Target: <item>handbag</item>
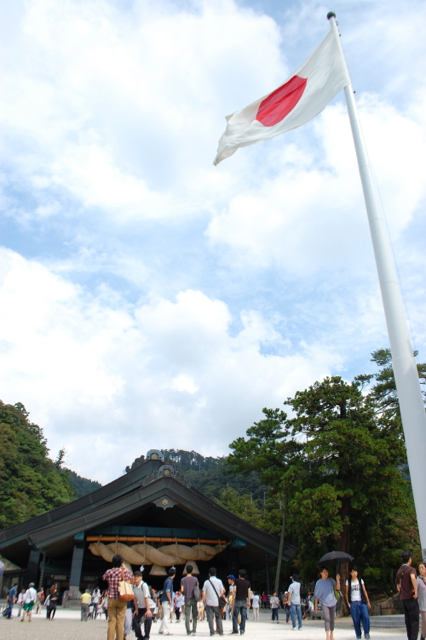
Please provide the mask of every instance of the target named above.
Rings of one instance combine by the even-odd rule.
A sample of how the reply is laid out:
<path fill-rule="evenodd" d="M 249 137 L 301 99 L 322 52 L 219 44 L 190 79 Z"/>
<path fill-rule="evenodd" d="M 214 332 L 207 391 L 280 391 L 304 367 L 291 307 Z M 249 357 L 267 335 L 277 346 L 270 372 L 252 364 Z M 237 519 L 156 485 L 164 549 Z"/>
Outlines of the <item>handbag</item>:
<path fill-rule="evenodd" d="M 209 581 L 213 588 L 218 598 L 218 603 L 220 610 L 224 610 L 223 609 L 226 605 L 226 598 L 223 596 L 219 596 L 218 592 L 217 592 L 215 587 L 209 578 L 208 582 Z"/>
<path fill-rule="evenodd" d="M 201 600 L 201 593 L 200 588 L 198 583 L 194 588 L 194 590 L 193 592 L 195 601 L 198 602 Z"/>
<path fill-rule="evenodd" d="M 335 586 L 330 577 L 329 579 L 333 587 L 334 595 L 336 599 L 336 600 L 340 600 L 341 596 L 341 594 L 339 590 L 338 591 L 336 584 Z"/>
<path fill-rule="evenodd" d="M 121 580 L 118 584 L 118 600 L 123 601 L 130 601 L 134 599 L 134 595 L 132 585 L 128 582 L 124 580 L 124 571 L 122 567 L 121 572 Z"/>

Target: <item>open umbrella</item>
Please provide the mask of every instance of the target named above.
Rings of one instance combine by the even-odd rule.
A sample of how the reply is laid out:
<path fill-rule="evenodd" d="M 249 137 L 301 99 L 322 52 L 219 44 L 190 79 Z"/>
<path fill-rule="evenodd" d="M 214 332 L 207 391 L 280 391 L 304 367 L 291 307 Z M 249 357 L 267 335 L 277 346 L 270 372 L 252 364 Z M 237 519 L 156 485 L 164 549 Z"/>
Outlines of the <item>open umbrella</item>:
<path fill-rule="evenodd" d="M 325 554 L 319 561 L 319 563 L 342 564 L 353 560 L 352 556 L 345 552 L 339 551 L 335 551 Z"/>

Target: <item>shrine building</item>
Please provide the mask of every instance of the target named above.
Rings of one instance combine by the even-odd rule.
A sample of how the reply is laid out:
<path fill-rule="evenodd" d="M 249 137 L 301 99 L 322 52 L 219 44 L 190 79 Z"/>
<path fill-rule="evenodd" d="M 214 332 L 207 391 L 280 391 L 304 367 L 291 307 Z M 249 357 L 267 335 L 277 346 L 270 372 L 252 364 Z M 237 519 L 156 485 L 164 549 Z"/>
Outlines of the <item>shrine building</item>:
<path fill-rule="evenodd" d="M 193 565 L 202 585 L 211 566 L 215 566 L 221 579 L 230 574 L 238 575 L 238 570 L 244 567 L 253 581 L 253 572 L 264 569 L 276 564 L 279 551 L 279 538 L 255 527 L 223 508 L 191 486 L 173 466 L 164 462 L 162 451 L 151 450 L 145 458 L 135 462 L 125 475 L 81 498 L 34 518 L 0 531 L 0 554 L 19 568 L 5 571 L 1 596 L 4 597 L 12 582 L 18 582 L 21 589 L 31 582 L 46 588 L 56 583 L 61 594 L 68 588 L 76 599 L 85 588 L 106 587 L 101 577 L 109 567 L 113 555 L 118 552 L 133 571 L 144 565 L 144 579 L 156 589 L 161 589 L 168 568 L 176 565 L 178 581 L 184 573 L 187 562 Z M 285 543 L 282 556 L 284 562 L 291 560 L 297 549 Z"/>

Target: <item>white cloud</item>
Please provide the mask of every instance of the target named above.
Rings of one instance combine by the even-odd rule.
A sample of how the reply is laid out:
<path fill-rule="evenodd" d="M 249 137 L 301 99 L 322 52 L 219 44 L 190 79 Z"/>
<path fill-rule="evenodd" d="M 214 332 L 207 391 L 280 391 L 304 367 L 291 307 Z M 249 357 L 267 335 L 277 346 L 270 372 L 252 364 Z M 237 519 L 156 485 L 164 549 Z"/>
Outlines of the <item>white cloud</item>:
<path fill-rule="evenodd" d="M 45 431 L 54 452 L 67 443 L 71 464 L 78 472 L 104 480 L 116 476 L 135 456 L 157 446 L 196 448 L 211 455 L 225 452 L 229 442 L 259 417 L 262 406 L 280 406 L 285 397 L 331 372 L 350 377 L 367 369 L 370 351 L 386 345 L 386 333 L 367 222 L 348 120 L 341 95 L 313 122 L 281 138 L 242 150 L 215 169 L 212 164 L 225 116 L 274 88 L 309 55 L 328 29 L 323 6 L 316 1 L 296 0 L 276 20 L 230 0 L 175 3 L 162 0 L 130 3 L 96 0 L 35 0 L 30 3 L 9 3 L 7 24 L 3 32 L 5 66 L 2 96 L 4 242 L 10 249 L 1 250 L 2 288 L 0 327 L 2 400 L 24 403 Z M 412 12 L 401 14 L 399 3 L 367 2 L 359 20 L 359 3 L 350 0 L 337 10 L 366 136 L 386 212 L 417 347 L 424 350 L 424 244 L 425 87 L 421 67 L 425 45 L 423 4 L 414 0 Z M 416 11 L 416 31 L 409 25 Z"/>
<path fill-rule="evenodd" d="M 215 245 L 221 244 L 231 249 L 230 259 L 235 261 L 235 252 L 240 262 L 265 267 L 275 263 L 298 275 L 314 273 L 321 269 L 342 269 L 359 272 L 361 255 L 370 269 L 370 241 L 367 224 L 367 219 L 348 116 L 343 105 L 338 104 L 328 107 L 312 126 L 323 154 L 321 159 L 312 157 L 316 150 L 312 143 L 295 153 L 293 144 L 286 148 L 285 141 L 281 141 L 281 151 L 273 150 L 268 160 L 279 170 L 273 178 L 267 178 L 231 198 L 227 208 L 213 217 L 206 233 Z M 379 187 L 379 208 L 382 199 L 391 234 L 395 239 L 404 230 L 426 193 L 423 170 L 426 160 L 426 139 L 424 126 L 390 106 L 382 103 L 374 96 L 364 96 L 360 102 L 360 113 Z"/>
<path fill-rule="evenodd" d="M 230 329 L 232 317 L 223 301 L 210 299 L 200 291 L 182 291 L 175 300 L 157 299 L 136 307 L 124 306 L 117 300 L 115 306 L 107 306 L 103 297 L 91 296 L 34 261 L 28 261 L 4 248 L 0 253 L 2 314 L 0 324 L 2 357 L 1 380 L 3 402 L 23 401 L 31 412 L 31 417 L 45 428 L 53 453 L 65 444 L 69 452 L 69 464 L 79 473 L 104 480 L 112 478 L 136 457 L 150 448 L 193 448 L 212 455 L 225 452 L 229 443 L 259 418 L 263 405 L 280 406 L 284 398 L 341 363 L 341 358 L 331 351 L 309 342 L 301 346 L 299 355 L 271 355 L 262 353 L 262 346 L 268 344 L 286 346 L 278 332 L 257 311 L 243 314 L 241 331 L 232 336 Z"/>
<path fill-rule="evenodd" d="M 194 381 L 191 377 L 185 374 L 181 374 L 172 379 L 172 383 L 171 388 L 179 391 L 186 392 L 192 394 L 198 391 L 198 387 Z"/>
<path fill-rule="evenodd" d="M 33 188 L 42 201 L 50 189 L 60 187 L 86 207 L 99 207 L 120 223 L 130 218 L 155 219 L 196 213 L 202 204 L 206 209 L 218 190 L 225 194 L 228 180 L 219 181 L 212 160 L 225 113 L 235 106 L 243 87 L 248 97 L 275 85 L 283 68 L 280 58 L 278 27 L 272 19 L 239 9 L 229 0 L 214 3 L 197 3 L 197 11 L 181 9 L 167 12 L 164 3 L 148 2 L 129 14 L 121 13 L 106 2 L 88 2 L 83 5 L 67 0 L 59 5 L 52 0 L 36 0 L 24 17 L 20 43 L 15 60 L 4 79 L 5 102 L 2 121 L 7 128 L 6 145 L 14 148 L 13 167 Z M 250 44 L 257 42 L 256 55 Z"/>

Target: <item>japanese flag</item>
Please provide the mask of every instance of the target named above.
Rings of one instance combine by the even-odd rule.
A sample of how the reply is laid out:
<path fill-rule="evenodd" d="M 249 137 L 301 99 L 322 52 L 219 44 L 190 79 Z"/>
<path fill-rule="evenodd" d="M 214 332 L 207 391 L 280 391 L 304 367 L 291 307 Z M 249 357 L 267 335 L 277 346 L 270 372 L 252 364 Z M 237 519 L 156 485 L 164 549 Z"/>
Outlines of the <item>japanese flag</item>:
<path fill-rule="evenodd" d="M 247 146 L 273 137 L 303 125 L 322 111 L 333 97 L 350 82 L 345 62 L 334 33 L 331 31 L 313 53 L 297 70 L 294 75 L 275 91 L 226 118 L 228 122 L 227 127 L 219 142 L 218 151 L 214 162 L 215 166 L 224 159 L 232 155 L 240 147 Z"/>

